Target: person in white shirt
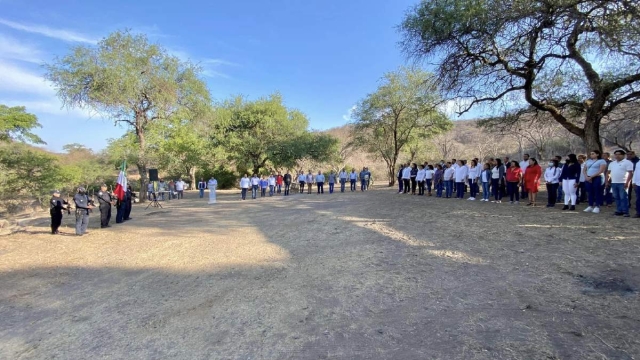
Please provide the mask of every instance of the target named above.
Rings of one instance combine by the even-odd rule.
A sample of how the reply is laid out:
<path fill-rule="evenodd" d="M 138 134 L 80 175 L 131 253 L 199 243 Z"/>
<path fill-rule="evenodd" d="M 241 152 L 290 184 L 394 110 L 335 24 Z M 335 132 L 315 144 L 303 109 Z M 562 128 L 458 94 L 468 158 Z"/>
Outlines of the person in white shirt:
<path fill-rule="evenodd" d="M 314 181 L 314 176 L 311 171 L 310 169 L 308 173 L 306 176 L 306 181 L 308 190 L 308 194 L 311 194 L 312 188 Z"/>
<path fill-rule="evenodd" d="M 425 188 L 426 172 L 425 167 L 424 165 L 420 165 L 417 173 L 416 178 L 418 189 L 418 194 L 419 196 L 423 196 L 425 192 Z"/>
<path fill-rule="evenodd" d="M 478 165 L 476 160 L 471 160 L 470 165 L 468 169 L 468 180 L 470 191 L 470 196 L 468 200 L 474 201 L 479 191 L 478 184 L 478 177 L 481 170 Z"/>
<path fill-rule="evenodd" d="M 249 180 L 251 180 L 252 194 L 252 199 L 257 199 L 257 197 L 260 185 L 260 178 L 256 175 L 258 174 L 253 174 L 252 178 Z"/>
<path fill-rule="evenodd" d="M 274 192 L 276 184 L 276 178 L 273 174 L 271 175 L 270 175 L 268 179 L 269 191 L 269 195 L 271 198 L 274 194 Z"/>
<path fill-rule="evenodd" d="M 615 160 L 610 163 L 608 167 L 608 173 L 607 184 L 610 184 L 616 204 L 617 210 L 613 215 L 620 216 L 629 217 L 629 205 L 627 191 L 633 177 L 633 163 L 625 158 L 625 151 L 621 150 L 616 150 L 614 153 Z"/>
<path fill-rule="evenodd" d="M 523 160 L 519 162 L 520 168 L 520 170 L 521 168 L 523 179 L 525 174 L 526 170 L 529 165 L 529 158 L 530 158 L 529 154 L 524 154 L 523 156 Z M 521 188 L 521 199 L 527 199 L 528 197 L 528 192 L 527 192 L 523 181 Z"/>
<path fill-rule="evenodd" d="M 344 193 L 348 176 L 347 172 L 346 171 L 343 167 L 339 174 L 339 179 L 341 187 L 341 193 Z"/>
<path fill-rule="evenodd" d="M 175 183 L 176 190 L 178 194 L 178 199 L 182 199 L 183 197 L 184 187 L 185 185 L 184 180 L 183 182 L 181 178 Z"/>
<path fill-rule="evenodd" d="M 451 162 L 447 162 L 447 167 L 445 171 L 444 169 L 444 176 L 443 174 L 445 189 L 445 198 L 451 198 L 453 193 L 453 187 L 455 172 L 455 170 L 452 165 Z"/>
<path fill-rule="evenodd" d="M 302 170 L 298 173 L 299 190 L 300 194 L 303 194 L 304 192 L 306 181 L 306 176 Z"/>
<path fill-rule="evenodd" d="M 634 186 L 636 199 L 635 202 L 635 209 L 636 213 L 633 218 L 640 218 L 640 170 L 636 165 L 636 171 L 634 171 L 632 179 L 632 186 Z"/>
<path fill-rule="evenodd" d="M 242 200 L 246 200 L 246 197 L 248 190 L 251 186 L 251 182 L 248 176 L 248 174 L 245 174 L 243 178 L 242 177 L 240 181 L 241 193 L 241 198 Z"/>
<path fill-rule="evenodd" d="M 545 170 L 544 177 L 546 185 L 548 196 L 548 202 L 547 207 L 554 207 L 557 201 L 557 190 L 559 186 L 559 180 L 563 170 L 559 166 L 559 162 L 554 159 L 549 161 L 547 169 Z"/>
<path fill-rule="evenodd" d="M 455 171 L 456 194 L 458 199 L 463 199 L 464 195 L 465 186 L 468 176 L 469 172 L 469 168 L 465 166 L 464 162 L 461 160 L 458 161 L 458 166 Z"/>
<path fill-rule="evenodd" d="M 604 174 L 605 176 L 607 169 L 607 162 L 603 159 L 599 150 L 595 150 L 590 153 L 590 159 L 586 161 L 583 167 L 581 178 L 584 178 L 585 182 L 585 189 L 588 196 L 588 207 L 583 211 L 585 212 L 600 213 L 600 208 L 603 204 Z"/>
<path fill-rule="evenodd" d="M 403 186 L 404 190 L 403 193 L 407 194 L 409 193 L 411 189 L 410 189 L 411 169 L 410 164 L 406 164 L 405 168 L 402 170 L 402 174 Z"/>
<path fill-rule="evenodd" d="M 587 159 L 586 155 L 581 154 L 577 156 L 581 168 L 580 175 L 578 183 L 577 196 L 577 200 L 576 204 L 580 204 L 582 202 L 587 202 L 586 180 L 585 169 L 586 164 L 585 163 Z"/>
<path fill-rule="evenodd" d="M 432 196 L 432 192 L 433 180 L 435 172 L 433 165 L 428 165 L 425 169 L 425 184 L 427 188 L 428 192 L 428 196 Z"/>
<path fill-rule="evenodd" d="M 324 194 L 324 187 L 325 179 L 325 175 L 323 175 L 321 171 L 319 171 L 315 178 L 317 189 L 317 193 L 320 194 Z"/>
<path fill-rule="evenodd" d="M 209 200 L 208 204 L 213 204 L 217 202 L 216 196 L 216 192 L 218 184 L 217 180 L 213 177 L 208 181 L 207 186 L 209 190 Z"/>

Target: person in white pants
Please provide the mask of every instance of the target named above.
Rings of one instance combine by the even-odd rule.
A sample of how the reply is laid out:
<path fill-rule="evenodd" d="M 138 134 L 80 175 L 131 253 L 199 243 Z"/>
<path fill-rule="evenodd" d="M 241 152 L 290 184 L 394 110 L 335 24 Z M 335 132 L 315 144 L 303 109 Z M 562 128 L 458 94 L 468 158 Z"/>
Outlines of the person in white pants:
<path fill-rule="evenodd" d="M 209 200 L 208 204 L 215 204 L 217 199 L 216 198 L 216 192 L 218 184 L 217 180 L 216 179 L 212 177 L 208 182 L 207 186 L 209 190 Z"/>
<path fill-rule="evenodd" d="M 577 198 L 577 188 L 579 185 L 579 181 L 581 170 L 581 166 L 575 154 L 569 154 L 561 173 L 560 180 L 562 183 L 562 187 L 564 194 L 564 206 L 562 210 L 568 210 L 575 211 L 575 207 Z"/>

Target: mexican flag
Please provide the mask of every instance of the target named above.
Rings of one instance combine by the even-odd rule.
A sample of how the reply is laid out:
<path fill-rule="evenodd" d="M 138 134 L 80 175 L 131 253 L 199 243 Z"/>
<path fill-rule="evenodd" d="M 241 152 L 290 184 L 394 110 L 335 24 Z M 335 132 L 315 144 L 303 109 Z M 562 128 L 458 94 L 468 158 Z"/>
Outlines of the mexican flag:
<path fill-rule="evenodd" d="M 124 199 L 127 188 L 126 167 L 126 161 L 123 161 L 120 173 L 119 174 L 116 187 L 115 188 L 114 193 L 121 202 Z"/>

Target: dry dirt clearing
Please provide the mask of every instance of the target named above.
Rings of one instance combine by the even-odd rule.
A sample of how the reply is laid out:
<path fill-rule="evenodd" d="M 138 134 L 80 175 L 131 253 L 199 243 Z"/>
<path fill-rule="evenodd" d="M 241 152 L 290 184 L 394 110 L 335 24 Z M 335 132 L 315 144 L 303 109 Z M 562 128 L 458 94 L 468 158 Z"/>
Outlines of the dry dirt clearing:
<path fill-rule="evenodd" d="M 9 359 L 447 359 L 640 359 L 640 219 L 613 218 L 608 210 L 599 215 L 538 208 L 400 195 L 389 189 L 380 188 L 364 193 L 305 195 L 238 201 L 238 195 L 219 195 L 219 203 L 211 206 L 191 192 L 185 200 L 167 202 L 164 209 L 134 207 L 133 220 L 101 231 L 97 214 L 92 215 L 89 236 L 49 236 L 46 223 L 29 228 L 28 232 L 0 238 L 0 358 Z M 72 234 L 71 217 L 65 219 L 62 231 Z"/>

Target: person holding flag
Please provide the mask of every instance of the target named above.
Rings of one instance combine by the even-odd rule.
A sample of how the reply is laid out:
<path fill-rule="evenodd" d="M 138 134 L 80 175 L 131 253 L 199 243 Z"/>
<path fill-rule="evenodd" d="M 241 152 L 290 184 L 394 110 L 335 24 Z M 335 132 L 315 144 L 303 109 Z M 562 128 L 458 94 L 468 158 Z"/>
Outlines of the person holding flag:
<path fill-rule="evenodd" d="M 116 212 L 117 210 L 116 218 L 116 223 L 120 223 L 124 222 L 125 215 L 127 203 L 125 200 L 127 194 L 128 187 L 126 175 L 126 161 L 123 161 L 122 165 L 121 170 L 118 177 L 116 186 L 113 193 L 117 198 Z"/>

